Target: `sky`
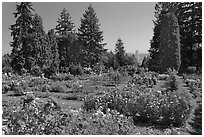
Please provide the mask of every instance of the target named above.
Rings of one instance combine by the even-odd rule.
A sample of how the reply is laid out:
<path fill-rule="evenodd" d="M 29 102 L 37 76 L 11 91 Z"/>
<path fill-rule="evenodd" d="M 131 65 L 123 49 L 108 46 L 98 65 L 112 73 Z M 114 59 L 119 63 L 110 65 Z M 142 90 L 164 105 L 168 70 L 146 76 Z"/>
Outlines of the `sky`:
<path fill-rule="evenodd" d="M 66 8 L 70 14 L 77 31 L 81 23 L 81 19 L 87 7 L 91 4 L 95 10 L 97 17 L 99 18 L 100 28 L 103 32 L 104 42 L 108 44 L 104 47 L 110 51 L 114 51 L 116 42 L 118 38 L 121 38 L 124 44 L 125 50 L 129 53 L 134 53 L 136 49 L 141 53 L 147 53 L 150 46 L 150 41 L 152 37 L 153 33 L 153 24 L 152 20 L 154 20 L 154 8 L 155 2 L 32 2 L 33 8 L 36 10 L 32 13 L 36 13 L 42 17 L 44 29 L 46 32 L 51 29 L 56 27 L 57 23 L 57 19 L 60 17 L 60 13 L 64 7 Z M 3 2 L 2 5 L 2 54 L 10 53 L 11 49 L 9 44 L 12 40 L 12 37 L 10 36 L 11 32 L 8 28 L 13 24 L 15 24 L 15 19 L 12 13 L 16 12 L 16 2 Z"/>

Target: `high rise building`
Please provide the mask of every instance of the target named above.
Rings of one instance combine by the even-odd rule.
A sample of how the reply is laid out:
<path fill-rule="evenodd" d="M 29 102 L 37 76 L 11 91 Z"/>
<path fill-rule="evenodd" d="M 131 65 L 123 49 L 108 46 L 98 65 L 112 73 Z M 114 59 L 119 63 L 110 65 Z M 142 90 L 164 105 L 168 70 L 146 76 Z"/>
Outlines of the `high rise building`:
<path fill-rule="evenodd" d="M 136 49 L 135 54 L 136 62 L 139 63 L 139 51 L 137 50 Z"/>

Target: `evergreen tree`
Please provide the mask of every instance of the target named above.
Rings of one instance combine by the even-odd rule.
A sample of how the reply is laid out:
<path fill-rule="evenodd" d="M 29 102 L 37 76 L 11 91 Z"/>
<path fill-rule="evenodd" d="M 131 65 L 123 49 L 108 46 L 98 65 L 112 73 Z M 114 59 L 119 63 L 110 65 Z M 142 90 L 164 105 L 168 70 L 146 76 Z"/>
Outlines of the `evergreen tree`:
<path fill-rule="evenodd" d="M 52 55 L 50 59 L 52 60 L 50 67 L 51 69 L 54 73 L 58 73 L 59 71 L 59 64 L 60 60 L 59 62 L 58 46 L 56 40 L 56 36 L 53 29 L 52 29 L 48 31 L 48 45 L 50 46 L 51 50 L 51 55 Z"/>
<path fill-rule="evenodd" d="M 130 56 L 126 53 L 124 57 L 125 63 L 124 61 L 125 65 L 137 65 L 138 63 L 136 60 L 136 58 L 134 54 L 130 55 Z"/>
<path fill-rule="evenodd" d="M 105 66 L 108 68 L 112 67 L 113 69 L 114 67 L 114 58 L 115 56 L 113 52 L 111 51 L 109 52 L 105 52 L 105 56 L 107 57 L 107 62 L 105 62 Z"/>
<path fill-rule="evenodd" d="M 162 21 L 166 13 L 171 12 L 173 12 L 174 13 L 176 5 L 176 3 L 170 2 L 159 2 L 155 4 L 155 16 L 154 14 L 155 20 L 153 20 L 154 26 L 153 32 L 153 36 L 151 40 L 150 41 L 150 47 L 149 51 L 150 55 L 149 68 L 150 70 L 157 71 L 159 68 L 159 46 L 161 46 L 161 42 L 160 38 L 161 34 L 160 35 L 161 29 L 161 27 Z"/>
<path fill-rule="evenodd" d="M 46 58 L 43 56 L 44 52 L 45 51 L 43 51 L 48 44 L 46 34 L 44 30 L 43 26 L 42 22 L 43 23 L 41 16 L 40 16 L 37 14 L 35 14 L 33 18 L 32 24 L 33 24 L 32 41 L 33 48 L 31 53 L 30 56 L 36 60 L 35 64 L 33 65 L 36 65 L 40 67 L 41 68 L 42 68 Z"/>
<path fill-rule="evenodd" d="M 159 59 L 160 71 L 164 72 L 169 68 L 174 69 L 178 71 L 180 67 L 181 62 L 180 59 L 180 38 L 178 21 L 176 17 L 173 13 L 169 12 L 164 17 L 163 22 L 162 20 L 161 34 L 160 39 L 161 37 L 161 44 L 159 47 Z"/>
<path fill-rule="evenodd" d="M 149 56 L 145 56 L 142 61 L 142 63 L 141 67 L 148 68 L 149 64 L 150 57 Z"/>
<path fill-rule="evenodd" d="M 16 13 L 13 13 L 15 18 L 16 18 L 16 22 L 13 26 L 12 24 L 10 29 L 11 31 L 11 35 L 13 38 L 13 43 L 12 41 L 10 45 L 12 48 L 12 54 L 13 58 L 12 63 L 11 63 L 14 70 L 19 71 L 23 68 L 25 68 L 29 69 L 29 66 L 27 66 L 26 67 L 25 62 L 27 62 L 31 53 L 32 45 L 30 44 L 31 38 L 30 34 L 32 33 L 32 11 L 34 11 L 33 7 L 32 9 L 32 4 L 29 2 L 21 2 L 21 3 L 16 5 Z"/>
<path fill-rule="evenodd" d="M 10 54 L 9 56 L 8 52 L 6 55 L 5 53 L 2 57 L 2 68 L 7 66 L 10 67 L 11 66 L 11 62 L 12 58 Z"/>
<path fill-rule="evenodd" d="M 7 53 L 8 54 L 4 54 L 2 57 L 2 72 L 4 73 L 7 72 L 5 73 L 12 72 L 11 63 L 12 59 L 11 55 Z"/>
<path fill-rule="evenodd" d="M 185 71 L 188 67 L 189 66 L 195 66 L 198 68 L 202 68 L 202 53 L 201 55 L 202 49 L 202 3 L 200 2 L 185 2 L 183 3 L 179 3 L 177 11 L 177 16 L 179 20 L 180 29 L 181 39 L 181 54 L 182 60 L 181 69 Z"/>
<path fill-rule="evenodd" d="M 50 68 L 51 65 L 53 60 L 52 61 L 53 56 L 52 51 L 52 46 L 51 48 L 50 44 L 49 40 L 50 42 L 49 37 L 47 33 L 45 36 L 45 44 L 43 44 L 41 48 L 42 50 L 42 63 L 43 61 L 42 65 L 39 66 L 43 69 L 43 71 L 49 68 Z"/>
<path fill-rule="evenodd" d="M 75 27 L 71 19 L 71 17 L 67 10 L 64 8 L 61 13 L 60 16 L 60 17 L 57 22 L 58 24 L 56 27 L 57 40 L 59 53 L 60 65 L 60 67 L 67 67 L 70 62 L 72 61 L 74 55 L 76 59 L 76 57 L 77 53 L 72 51 L 77 47 L 75 47 L 76 39 Z"/>
<path fill-rule="evenodd" d="M 180 28 L 181 58 L 181 70 L 185 71 L 188 67 L 189 66 L 195 66 L 199 69 L 202 68 L 202 15 L 202 3 L 200 2 L 160 2 L 155 4 L 155 16 L 156 20 L 154 22 L 154 26 L 155 24 L 154 30 L 153 37 L 151 41 L 151 46 L 149 50 L 150 54 L 150 70 L 154 65 L 158 66 L 159 55 L 159 50 L 158 48 L 161 44 L 160 38 L 161 34 L 160 35 L 161 27 L 161 21 L 164 16 L 167 12 L 171 12 L 175 14 L 178 19 L 178 23 Z"/>
<path fill-rule="evenodd" d="M 82 65 L 89 65 L 93 66 L 94 65 L 98 62 L 100 61 L 101 56 L 105 50 L 104 49 L 104 43 L 102 43 L 103 41 L 103 31 L 100 30 L 100 27 L 99 20 L 96 15 L 95 11 L 91 4 L 88 7 L 88 8 L 83 15 L 83 18 L 81 18 L 81 24 L 78 30 L 78 38 L 80 46 L 80 53 L 81 61 Z"/>
<path fill-rule="evenodd" d="M 119 38 L 116 43 L 115 50 L 115 56 L 119 64 L 119 66 L 124 66 L 125 64 L 125 49 L 123 45 L 124 44 L 121 39 L 122 38 Z"/>

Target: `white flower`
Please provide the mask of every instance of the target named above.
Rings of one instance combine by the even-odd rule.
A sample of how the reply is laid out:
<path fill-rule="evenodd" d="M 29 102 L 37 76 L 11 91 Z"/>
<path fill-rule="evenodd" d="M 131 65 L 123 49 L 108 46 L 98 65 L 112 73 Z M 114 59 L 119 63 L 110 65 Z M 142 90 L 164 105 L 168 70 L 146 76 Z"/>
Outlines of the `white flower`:
<path fill-rule="evenodd" d="M 121 114 L 121 115 L 118 116 L 123 117 L 125 116 Z"/>
<path fill-rule="evenodd" d="M 161 94 L 162 92 L 158 90 L 158 91 L 156 92 Z"/>

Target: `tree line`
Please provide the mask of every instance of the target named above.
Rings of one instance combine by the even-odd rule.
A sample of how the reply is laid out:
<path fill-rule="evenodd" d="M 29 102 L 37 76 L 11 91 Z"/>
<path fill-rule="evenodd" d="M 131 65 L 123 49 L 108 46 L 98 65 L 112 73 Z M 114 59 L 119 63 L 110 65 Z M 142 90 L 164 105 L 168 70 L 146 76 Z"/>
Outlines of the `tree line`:
<path fill-rule="evenodd" d="M 118 39 L 116 43 L 114 52 L 109 52 L 103 47 L 108 43 L 104 43 L 103 32 L 100 28 L 99 18 L 97 17 L 94 9 L 90 3 L 81 20 L 81 23 L 77 32 L 71 17 L 71 16 L 65 7 L 60 14 L 55 28 L 50 29 L 47 33 L 44 31 L 42 19 L 40 15 L 34 13 L 34 10 L 31 2 L 22 2 L 16 4 L 16 12 L 13 14 L 16 19 L 15 24 L 11 25 L 10 29 L 11 31 L 11 36 L 13 39 L 10 45 L 12 49 L 11 55 L 5 55 L 2 62 L 9 65 L 2 65 L 5 66 L 10 66 L 14 72 L 20 72 L 24 70 L 30 71 L 36 67 L 43 71 L 47 71 L 57 73 L 74 65 L 85 67 L 89 66 L 93 67 L 99 64 L 108 68 L 112 67 L 116 69 L 121 66 L 132 65 L 138 65 L 134 55 L 130 56 L 125 52 L 125 48 L 121 38 Z M 155 20 L 153 20 L 154 25 L 153 32 L 153 36 L 150 42 L 149 57 L 143 59 L 142 67 L 147 67 L 151 70 L 156 71 L 165 72 L 167 68 L 173 68 L 180 72 L 186 72 L 189 67 L 195 67 L 198 71 L 202 69 L 202 2 L 159 2 L 155 4 Z"/>
<path fill-rule="evenodd" d="M 54 73 L 57 73 L 67 68 L 71 65 L 90 66 L 92 67 L 99 63 L 101 63 L 107 67 L 113 67 L 115 68 L 126 64 L 124 61 L 119 63 L 120 57 L 118 57 L 120 50 L 123 50 L 120 56 L 126 56 L 126 60 L 130 63 L 134 63 L 134 58 L 125 54 L 125 50 L 121 39 L 118 39 L 119 43 L 116 43 L 116 48 L 115 53 L 106 51 L 108 50 L 103 47 L 108 43 L 104 43 L 103 32 L 100 28 L 99 18 L 97 17 L 94 9 L 91 4 L 88 7 L 81 19 L 81 23 L 79 27 L 77 33 L 69 12 L 64 8 L 60 14 L 59 18 L 57 19 L 57 23 L 56 27 L 51 29 L 46 33 L 43 27 L 43 21 L 40 15 L 35 13 L 31 2 L 22 2 L 16 4 L 16 12 L 13 14 L 16 19 L 15 24 L 11 25 L 10 29 L 11 31 L 11 36 L 13 39 L 10 45 L 12 49 L 11 55 L 6 55 L 5 57 L 9 57 L 12 59 L 3 59 L 8 65 L 8 60 L 10 60 L 10 65 L 14 71 L 19 73 L 23 70 L 30 71 L 34 68 L 38 68 L 44 71 L 50 71 Z"/>
<path fill-rule="evenodd" d="M 176 63 L 181 65 L 174 67 L 181 72 L 186 72 L 189 67 L 196 67 L 197 70 L 200 71 L 202 70 L 202 2 L 159 2 L 155 4 L 155 20 L 152 22 L 154 23 L 153 36 L 150 42 L 150 47 L 149 52 L 150 54 L 149 61 L 146 61 L 150 70 L 161 70 L 167 67 L 169 63 L 175 62 L 175 60 L 171 60 L 174 58 L 174 54 L 176 54 L 177 58 L 180 58 L 180 61 Z M 172 31 L 172 38 L 166 35 L 168 24 L 168 20 L 165 25 L 166 15 L 170 13 L 175 15 L 171 16 L 174 18 L 174 31 Z M 180 53 L 174 50 L 165 49 L 168 43 L 164 42 L 164 39 L 168 40 L 170 38 L 171 42 L 177 42 L 176 45 L 179 46 L 175 49 L 180 50 Z M 167 63 L 162 62 L 163 58 L 162 53 L 165 57 L 165 62 Z M 175 43 L 171 43 L 172 47 L 174 47 Z M 175 19 L 177 23 L 175 25 Z M 175 27 L 178 28 L 179 29 L 175 29 Z"/>

